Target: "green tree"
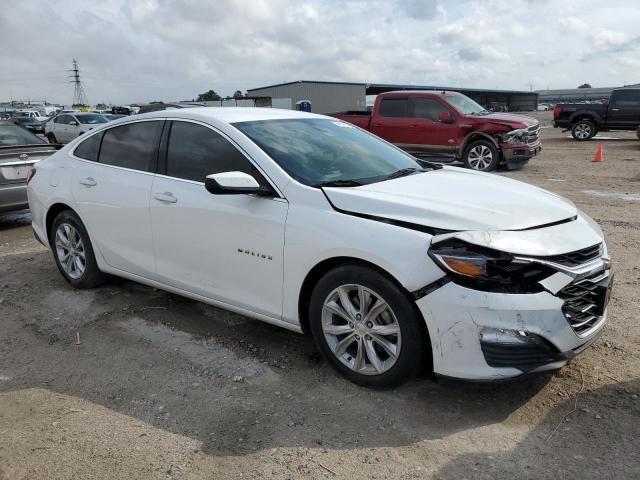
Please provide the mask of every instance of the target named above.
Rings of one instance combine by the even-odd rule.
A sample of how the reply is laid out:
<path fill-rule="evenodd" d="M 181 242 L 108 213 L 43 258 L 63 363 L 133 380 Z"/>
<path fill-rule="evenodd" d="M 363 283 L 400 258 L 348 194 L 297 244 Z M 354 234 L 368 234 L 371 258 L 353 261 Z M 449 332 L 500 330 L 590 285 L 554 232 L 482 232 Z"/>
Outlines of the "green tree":
<path fill-rule="evenodd" d="M 197 101 L 213 101 L 220 100 L 221 97 L 213 90 L 209 90 L 208 92 L 202 93 L 198 95 Z"/>
<path fill-rule="evenodd" d="M 238 99 L 243 98 L 244 95 L 243 95 L 242 91 L 238 90 L 236 90 L 233 95 L 234 100 L 235 99 Z"/>
<path fill-rule="evenodd" d="M 578 87 L 579 89 L 588 88 L 592 88 L 590 84 L 586 83 L 584 84 L 583 84 Z"/>

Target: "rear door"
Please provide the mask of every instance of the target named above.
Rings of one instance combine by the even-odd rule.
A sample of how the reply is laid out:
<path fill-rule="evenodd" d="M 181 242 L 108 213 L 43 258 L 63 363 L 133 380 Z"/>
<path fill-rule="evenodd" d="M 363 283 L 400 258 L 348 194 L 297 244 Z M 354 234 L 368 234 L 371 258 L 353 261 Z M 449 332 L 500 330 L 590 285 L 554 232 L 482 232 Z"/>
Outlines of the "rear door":
<path fill-rule="evenodd" d="M 415 139 L 409 126 L 412 121 L 411 114 L 411 103 L 408 96 L 386 96 L 381 98 L 380 102 L 377 104 L 371 119 L 371 124 L 370 131 L 376 135 L 388 141 L 406 149 L 413 143 Z"/>
<path fill-rule="evenodd" d="M 57 141 L 61 143 L 66 143 L 70 140 L 69 131 L 69 122 L 71 122 L 75 119 L 70 115 L 63 114 L 56 117 L 52 126 L 52 132 L 55 136 Z"/>
<path fill-rule="evenodd" d="M 628 90 L 618 90 L 613 92 L 610 101 L 608 109 L 607 124 L 607 128 L 631 130 L 637 128 L 640 123 L 640 90 L 630 89 Z"/>
<path fill-rule="evenodd" d="M 454 115 L 444 104 L 433 98 L 423 97 L 414 97 L 412 100 L 412 121 L 409 127 L 412 131 L 414 144 L 411 149 L 411 152 L 440 154 L 453 156 L 458 146 L 461 142 L 459 126 L 455 123 L 444 123 L 439 120 L 439 115 L 443 113 L 448 113 L 452 119 L 456 119 Z"/>
<path fill-rule="evenodd" d="M 158 144 L 164 122 L 161 118 L 127 123 L 89 136 L 76 147 L 72 155 L 76 160 L 73 170 L 72 191 L 82 219 L 86 226 L 93 243 L 98 248 L 109 265 L 119 270 L 149 278 L 155 273 L 155 260 L 153 250 L 149 205 L 150 193 L 156 168 Z"/>

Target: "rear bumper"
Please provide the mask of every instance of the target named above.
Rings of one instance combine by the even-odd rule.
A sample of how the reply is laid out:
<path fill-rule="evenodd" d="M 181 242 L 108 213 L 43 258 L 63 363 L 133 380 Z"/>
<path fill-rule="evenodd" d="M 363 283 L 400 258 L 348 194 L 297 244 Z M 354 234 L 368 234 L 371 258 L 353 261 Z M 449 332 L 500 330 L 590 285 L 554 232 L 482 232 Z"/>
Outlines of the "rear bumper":
<path fill-rule="evenodd" d="M 540 153 L 542 148 L 540 144 L 532 146 L 526 145 L 510 145 L 502 144 L 501 146 L 503 157 L 506 166 L 509 170 L 520 168 L 526 164 L 530 159 Z"/>
<path fill-rule="evenodd" d="M 553 127 L 556 128 L 562 128 L 567 129 L 571 126 L 570 125 L 569 121 L 565 120 L 554 120 L 552 123 Z"/>
<path fill-rule="evenodd" d="M 0 212 L 7 211 L 18 210 L 28 208 L 27 193 L 27 188 L 26 183 L 22 184 L 15 184 L 0 186 Z"/>

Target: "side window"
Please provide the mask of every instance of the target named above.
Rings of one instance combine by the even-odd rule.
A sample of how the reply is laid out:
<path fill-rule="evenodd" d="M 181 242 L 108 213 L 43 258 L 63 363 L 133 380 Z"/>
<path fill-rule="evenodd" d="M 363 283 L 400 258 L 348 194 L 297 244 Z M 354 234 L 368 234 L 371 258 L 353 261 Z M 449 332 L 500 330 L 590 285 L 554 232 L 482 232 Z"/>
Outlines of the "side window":
<path fill-rule="evenodd" d="M 194 123 L 174 121 L 170 132 L 167 153 L 166 175 L 173 177 L 201 182 L 205 181 L 206 176 L 211 174 L 232 171 L 239 171 L 252 175 L 260 185 L 266 186 L 270 185 L 258 170 L 239 150 L 220 134 L 206 127 Z"/>
<path fill-rule="evenodd" d="M 619 106 L 640 106 L 640 91 L 636 90 L 623 90 L 617 91 L 614 94 L 613 104 Z"/>
<path fill-rule="evenodd" d="M 72 120 L 70 116 L 66 115 L 59 115 L 54 121 L 54 123 L 67 124 Z"/>
<path fill-rule="evenodd" d="M 444 112 L 448 112 L 447 108 L 435 100 L 428 98 L 415 98 L 414 103 L 414 109 L 413 116 L 417 118 L 421 118 L 428 119 L 434 122 L 438 122 L 439 114 Z"/>
<path fill-rule="evenodd" d="M 80 158 L 93 161 L 98 161 L 98 154 L 103 133 L 101 132 L 90 137 L 83 141 L 76 147 L 74 151 L 74 155 Z"/>
<path fill-rule="evenodd" d="M 382 100 L 380 108 L 380 115 L 386 117 L 409 117 L 409 100 L 405 98 L 406 99 L 396 98 L 387 98 Z"/>
<path fill-rule="evenodd" d="M 155 156 L 157 144 L 163 121 L 142 121 L 112 128 L 105 131 L 99 156 L 99 162 L 105 164 L 133 169 L 143 171 L 150 171 L 152 167 Z"/>

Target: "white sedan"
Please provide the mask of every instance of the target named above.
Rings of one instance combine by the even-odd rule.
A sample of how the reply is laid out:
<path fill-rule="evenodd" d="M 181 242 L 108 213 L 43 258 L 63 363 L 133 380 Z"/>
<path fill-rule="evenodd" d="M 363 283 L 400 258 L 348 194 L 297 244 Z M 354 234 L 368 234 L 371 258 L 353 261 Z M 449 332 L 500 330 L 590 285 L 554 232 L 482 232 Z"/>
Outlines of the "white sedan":
<path fill-rule="evenodd" d="M 95 113 L 75 112 L 70 113 L 63 113 L 48 121 L 45 125 L 45 134 L 50 143 L 54 144 L 61 143 L 67 143 L 100 125 L 109 122 L 106 118 L 101 115 Z"/>
<path fill-rule="evenodd" d="M 566 199 L 533 186 L 494 175 L 422 162 L 361 129 L 329 117 L 275 109 L 229 108 L 199 108 L 156 112 L 112 122 L 87 133 L 37 165 L 30 174 L 28 192 L 35 236 L 52 251 L 61 275 L 75 288 L 94 288 L 112 274 L 195 299 L 311 336 L 326 359 L 353 382 L 378 387 L 398 384 L 426 365 L 439 375 L 478 380 L 513 378 L 526 373 L 558 369 L 590 344 L 602 331 L 613 276 L 601 228 Z"/>

